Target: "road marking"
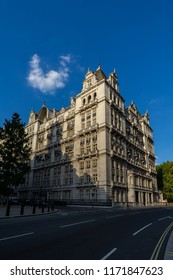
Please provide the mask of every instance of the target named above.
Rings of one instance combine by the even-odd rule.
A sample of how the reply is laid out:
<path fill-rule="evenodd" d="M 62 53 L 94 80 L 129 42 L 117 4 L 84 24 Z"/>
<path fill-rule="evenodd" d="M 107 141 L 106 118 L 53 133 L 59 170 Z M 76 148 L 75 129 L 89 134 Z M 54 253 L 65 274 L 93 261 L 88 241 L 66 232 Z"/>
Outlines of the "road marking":
<path fill-rule="evenodd" d="M 111 218 L 123 216 L 125 214 L 118 214 L 120 215 L 115 215 L 106 217 L 106 219 L 110 219 Z"/>
<path fill-rule="evenodd" d="M 173 252 L 171 251 L 166 251 L 165 255 L 168 256 L 173 256 Z"/>
<path fill-rule="evenodd" d="M 95 221 L 95 219 L 91 220 L 89 220 L 81 222 L 69 224 L 60 226 L 60 228 L 70 227 L 71 226 L 78 225 L 91 222 Z"/>
<path fill-rule="evenodd" d="M 12 239 L 21 237 L 34 234 L 34 232 L 30 232 L 32 233 L 29 233 L 18 235 L 5 238 L 0 239 L 0 241 L 2 241 Z"/>
<path fill-rule="evenodd" d="M 157 220 L 159 221 L 163 220 L 167 218 L 172 219 L 172 217 L 171 216 L 167 216 L 159 219 Z"/>
<path fill-rule="evenodd" d="M 137 234 L 143 230 L 153 224 L 151 223 L 143 227 L 136 232 L 131 235 L 136 235 Z"/>
<path fill-rule="evenodd" d="M 105 260 L 118 249 L 116 248 L 113 249 L 100 260 Z"/>
<path fill-rule="evenodd" d="M 160 252 L 160 250 L 167 235 L 173 226 L 173 221 L 166 229 L 159 240 L 156 246 L 150 259 L 153 260 L 157 260 Z"/>
<path fill-rule="evenodd" d="M 160 221 L 166 219 L 173 219 L 171 216 L 169 216 L 165 217 L 157 220 Z"/>

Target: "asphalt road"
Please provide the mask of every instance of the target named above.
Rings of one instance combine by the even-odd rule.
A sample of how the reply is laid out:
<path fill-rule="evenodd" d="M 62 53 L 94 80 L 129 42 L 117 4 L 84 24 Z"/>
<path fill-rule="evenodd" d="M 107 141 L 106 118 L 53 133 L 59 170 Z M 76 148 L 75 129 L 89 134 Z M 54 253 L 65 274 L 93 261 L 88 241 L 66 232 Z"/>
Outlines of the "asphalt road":
<path fill-rule="evenodd" d="M 168 208 L 150 208 L 127 210 L 106 209 L 98 210 L 92 210 L 82 211 L 78 213 L 74 211 L 58 213 L 40 216 L 34 216 L 0 220 L 0 259 L 3 260 L 52 260 L 99 260 L 101 259 L 136 260 L 163 259 L 165 247 L 168 239 L 169 233 L 163 238 L 164 234 L 173 221 L 173 208 Z"/>

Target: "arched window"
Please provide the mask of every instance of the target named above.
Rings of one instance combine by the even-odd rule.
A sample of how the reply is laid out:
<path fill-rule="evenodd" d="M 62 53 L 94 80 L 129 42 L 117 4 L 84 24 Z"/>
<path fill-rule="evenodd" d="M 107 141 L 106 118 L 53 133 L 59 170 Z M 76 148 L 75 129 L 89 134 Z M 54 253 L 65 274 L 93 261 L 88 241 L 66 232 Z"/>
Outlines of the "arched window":
<path fill-rule="evenodd" d="M 91 95 L 89 95 L 88 98 L 88 105 L 91 101 Z"/>
<path fill-rule="evenodd" d="M 94 100 L 96 100 L 97 93 L 95 91 L 94 94 Z"/>
<path fill-rule="evenodd" d="M 86 102 L 85 97 L 83 100 L 83 106 L 84 106 Z"/>

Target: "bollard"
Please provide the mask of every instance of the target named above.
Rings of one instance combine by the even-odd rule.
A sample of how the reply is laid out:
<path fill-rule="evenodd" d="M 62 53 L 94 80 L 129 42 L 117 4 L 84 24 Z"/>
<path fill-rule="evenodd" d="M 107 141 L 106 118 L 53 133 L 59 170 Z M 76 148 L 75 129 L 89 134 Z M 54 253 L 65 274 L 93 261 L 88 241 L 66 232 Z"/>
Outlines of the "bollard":
<path fill-rule="evenodd" d="M 10 202 L 8 200 L 7 205 L 6 212 L 6 216 L 9 216 L 10 214 Z"/>
<path fill-rule="evenodd" d="M 24 213 L 24 204 L 22 204 L 21 207 L 20 215 L 23 215 Z"/>
<path fill-rule="evenodd" d="M 50 212 L 50 204 L 48 202 L 48 207 L 47 211 Z"/>
<path fill-rule="evenodd" d="M 32 214 L 35 214 L 36 210 L 36 205 L 33 205 L 33 209 Z"/>
<path fill-rule="evenodd" d="M 54 211 L 54 203 L 52 203 L 51 208 L 52 211 Z"/>

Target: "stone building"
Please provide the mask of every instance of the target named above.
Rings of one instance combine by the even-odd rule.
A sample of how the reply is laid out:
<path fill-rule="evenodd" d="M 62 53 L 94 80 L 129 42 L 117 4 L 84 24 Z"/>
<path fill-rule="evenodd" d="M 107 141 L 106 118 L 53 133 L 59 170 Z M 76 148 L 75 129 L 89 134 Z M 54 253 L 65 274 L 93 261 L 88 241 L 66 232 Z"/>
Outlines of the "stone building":
<path fill-rule="evenodd" d="M 39 199 L 64 200 L 70 203 L 92 202 L 104 204 L 109 203 L 125 205 L 152 204 L 158 201 L 154 148 L 153 136 L 148 113 L 141 115 L 134 103 L 125 108 L 124 100 L 119 91 L 118 79 L 115 70 L 107 78 L 100 66 L 95 72 L 88 70 L 85 77 L 81 91 L 75 98 L 71 98 L 71 105 L 67 108 L 62 108 L 59 112 L 55 109 L 52 110 L 43 105 L 38 113 L 31 111 L 26 130 L 28 134 L 28 140 L 29 144 L 32 149 L 31 160 L 31 172 L 28 174 L 25 185 L 19 187 L 20 198 L 35 199 Z"/>

